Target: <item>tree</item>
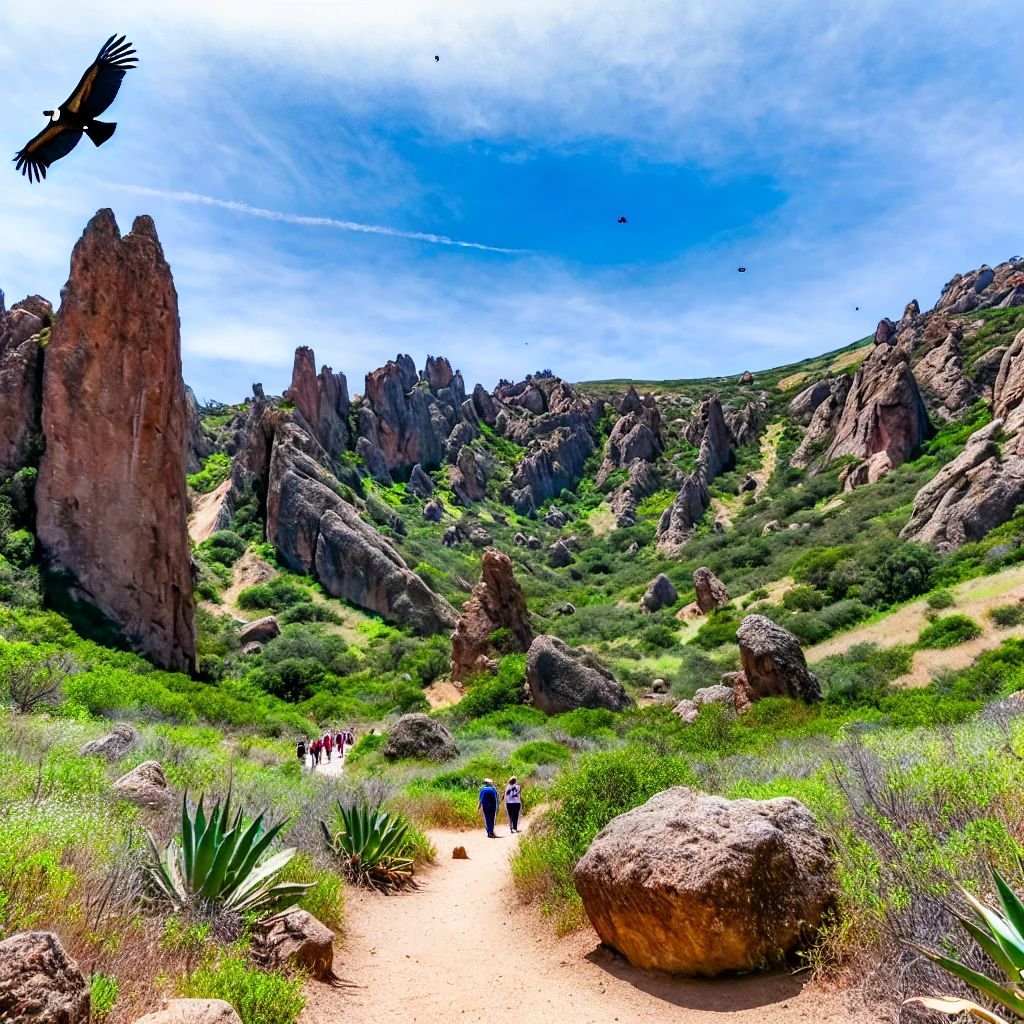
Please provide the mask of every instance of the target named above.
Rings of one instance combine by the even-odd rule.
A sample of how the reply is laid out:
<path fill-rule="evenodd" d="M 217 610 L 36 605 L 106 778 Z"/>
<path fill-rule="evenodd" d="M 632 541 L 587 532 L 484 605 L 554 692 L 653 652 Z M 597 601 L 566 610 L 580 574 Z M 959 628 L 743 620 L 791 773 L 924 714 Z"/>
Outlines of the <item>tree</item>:
<path fill-rule="evenodd" d="M 8 695 L 17 712 L 26 714 L 43 705 L 58 705 L 64 700 L 61 690 L 64 680 L 78 669 L 70 655 L 55 653 L 36 661 L 28 661 L 8 667 Z"/>

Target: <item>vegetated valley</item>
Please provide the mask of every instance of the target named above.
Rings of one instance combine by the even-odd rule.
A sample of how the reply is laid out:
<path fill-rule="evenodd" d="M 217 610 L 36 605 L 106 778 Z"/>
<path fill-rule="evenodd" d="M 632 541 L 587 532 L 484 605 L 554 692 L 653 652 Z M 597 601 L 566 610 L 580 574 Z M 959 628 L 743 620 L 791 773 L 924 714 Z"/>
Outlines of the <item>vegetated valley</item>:
<path fill-rule="evenodd" d="M 957 886 L 993 900 L 991 864 L 1020 892 L 1024 766 L 1024 261 L 957 274 L 925 313 L 914 302 L 870 337 L 798 364 L 723 379 L 567 383 L 545 367 L 524 381 L 472 388 L 444 357 L 400 357 L 368 375 L 360 393 L 301 347 L 286 394 L 199 405 L 182 381 L 174 286 L 151 221 L 141 217 L 126 236 L 102 210 L 77 244 L 60 310 L 36 295 L 0 311 L 0 938 L 21 956 L 46 932 L 71 1021 L 88 1004 L 95 1019 L 132 1022 L 170 997 L 226 998 L 247 1024 L 298 1020 L 326 952 L 295 964 L 271 914 L 297 904 L 337 938 L 333 972 L 346 980 L 345 937 L 366 886 L 389 891 L 398 930 L 404 890 L 448 869 L 448 832 L 482 828 L 477 803 L 482 779 L 520 779 L 530 827 L 509 850 L 515 895 L 555 947 L 607 917 L 616 948 L 640 967 L 720 976 L 718 992 L 752 969 L 804 966 L 803 983 L 856 1014 L 911 1020 L 930 1015 L 908 996 L 973 992 L 906 944 L 938 949 L 990 974 L 994 963 L 957 923 Z M 776 874 L 762 875 L 754 837 L 745 910 L 713 906 L 735 963 L 715 950 L 666 950 L 667 963 L 644 958 L 644 919 L 614 906 L 637 835 L 655 835 L 663 817 L 686 821 L 713 846 L 716 815 L 730 813 L 745 837 L 747 803 L 787 797 L 769 816 L 809 902 L 797 905 Z M 306 771 L 295 744 L 352 726 L 357 740 L 339 772 Z M 654 798 L 631 838 L 604 827 Z M 743 934 L 739 917 L 770 916 L 768 947 Z M 258 884 L 246 876 L 282 849 L 295 850 Z M 805 848 L 784 846 L 798 832 L 821 843 L 813 871 Z M 362 828 L 382 845 L 372 853 L 348 849 Z M 735 801 L 708 810 L 700 793 Z M 372 832 L 381 811 L 391 833 Z"/>

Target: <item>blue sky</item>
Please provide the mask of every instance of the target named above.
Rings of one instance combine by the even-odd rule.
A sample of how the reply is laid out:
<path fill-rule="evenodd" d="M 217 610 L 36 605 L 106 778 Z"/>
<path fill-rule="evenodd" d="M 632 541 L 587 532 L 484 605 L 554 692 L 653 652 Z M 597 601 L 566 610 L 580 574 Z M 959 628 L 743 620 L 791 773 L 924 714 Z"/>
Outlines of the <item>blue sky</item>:
<path fill-rule="evenodd" d="M 929 307 L 951 274 L 1024 251 L 1023 19 L 1006 2 L 806 2 L 547 0 L 237 3 L 220 0 L 94 0 L 73 16 L 64 1 L 38 0 L 6 12 L 0 55 L 9 83 L 0 132 L 11 154 L 42 126 L 41 110 L 63 100 L 108 33 L 126 32 L 142 58 L 109 114 L 121 127 L 101 151 L 84 144 L 32 187 L 9 167 L 0 184 L 0 284 L 10 301 L 34 291 L 58 300 L 73 243 L 96 208 L 112 206 L 124 231 L 138 212 L 153 214 L 180 293 L 185 374 L 200 398 L 241 399 L 255 379 L 276 393 L 286 386 L 295 345 L 309 344 L 360 392 L 364 373 L 400 352 L 448 355 L 472 384 L 548 367 L 571 379 L 692 377 L 777 365 L 847 344 L 915 297 Z"/>

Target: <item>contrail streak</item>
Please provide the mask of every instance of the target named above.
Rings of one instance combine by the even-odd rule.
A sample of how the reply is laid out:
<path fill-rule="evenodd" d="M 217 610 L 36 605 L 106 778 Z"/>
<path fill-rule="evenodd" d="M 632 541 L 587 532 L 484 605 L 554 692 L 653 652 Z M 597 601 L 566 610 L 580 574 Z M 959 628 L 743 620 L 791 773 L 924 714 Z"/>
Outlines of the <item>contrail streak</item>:
<path fill-rule="evenodd" d="M 433 244 L 507 254 L 520 254 L 528 250 L 492 246 L 481 243 L 454 239 L 447 236 L 430 233 L 403 230 L 381 225 L 368 224 L 332 218 L 294 214 L 257 207 L 241 202 L 221 199 L 192 192 L 163 190 L 141 186 L 117 184 L 110 187 L 138 195 L 220 208 L 250 216 L 272 221 L 303 226 L 323 227 L 352 232 L 378 235 L 427 242 Z"/>

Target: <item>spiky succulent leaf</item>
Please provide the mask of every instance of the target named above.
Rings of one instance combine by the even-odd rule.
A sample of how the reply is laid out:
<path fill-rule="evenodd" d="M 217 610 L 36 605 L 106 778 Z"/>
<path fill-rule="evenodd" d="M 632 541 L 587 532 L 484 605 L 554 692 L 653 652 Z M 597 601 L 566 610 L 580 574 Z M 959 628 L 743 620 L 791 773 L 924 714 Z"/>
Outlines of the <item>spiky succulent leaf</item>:
<path fill-rule="evenodd" d="M 957 1016 L 966 1013 L 990 1024 L 1010 1024 L 1006 1020 L 993 1012 L 970 1000 L 951 997 L 912 997 L 904 1003 L 917 1003 L 927 1008 L 952 1016 Z"/>

